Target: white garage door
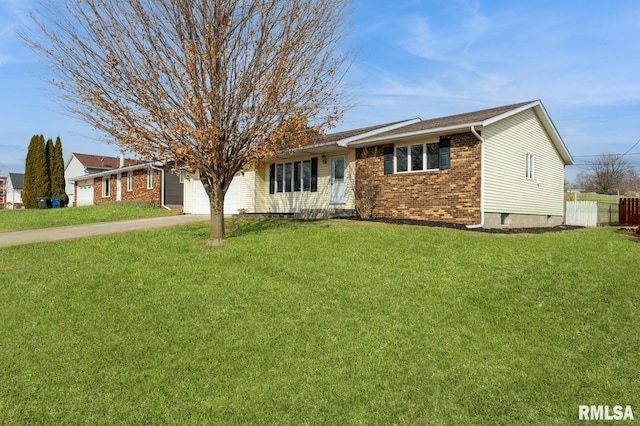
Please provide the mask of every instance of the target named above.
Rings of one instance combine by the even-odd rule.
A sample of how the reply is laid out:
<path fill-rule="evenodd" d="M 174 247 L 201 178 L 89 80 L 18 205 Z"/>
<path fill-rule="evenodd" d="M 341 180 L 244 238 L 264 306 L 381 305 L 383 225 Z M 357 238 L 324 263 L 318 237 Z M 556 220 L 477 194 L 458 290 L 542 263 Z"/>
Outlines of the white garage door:
<path fill-rule="evenodd" d="M 77 187 L 76 194 L 75 194 L 77 206 L 90 205 L 94 205 L 93 196 L 93 180 L 87 180 L 83 181 L 77 181 Z"/>
<path fill-rule="evenodd" d="M 185 203 L 185 212 L 195 214 L 210 214 L 210 205 L 208 197 L 201 182 L 197 179 L 191 179 L 192 187 L 192 196 L 191 209 Z M 241 208 L 241 175 L 236 175 L 232 181 L 226 193 L 224 207 L 224 214 L 229 215 L 238 214 L 238 210 Z"/>

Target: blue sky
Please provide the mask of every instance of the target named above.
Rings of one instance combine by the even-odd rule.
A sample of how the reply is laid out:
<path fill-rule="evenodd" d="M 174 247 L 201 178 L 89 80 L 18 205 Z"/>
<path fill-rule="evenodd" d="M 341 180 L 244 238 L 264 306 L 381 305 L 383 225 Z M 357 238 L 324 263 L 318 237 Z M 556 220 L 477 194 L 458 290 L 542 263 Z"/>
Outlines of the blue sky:
<path fill-rule="evenodd" d="M 583 1 L 421 0 L 355 0 L 348 20 L 350 32 L 345 44 L 353 48 L 357 54 L 349 76 L 356 106 L 346 113 L 338 131 L 415 117 L 426 119 L 530 100 L 541 99 L 575 161 L 582 164 L 591 155 L 627 152 L 640 138 L 640 1 Z M 15 32 L 30 24 L 25 15 L 33 0 L 0 0 L 0 163 L 3 172 L 23 172 L 27 146 L 32 135 L 38 133 L 53 138 L 61 136 L 66 157 L 71 152 L 117 155 L 116 147 L 99 142 L 91 127 L 67 115 L 56 96 L 55 89 L 46 82 L 48 72 L 17 36 Z M 630 152 L 629 160 L 640 168 L 640 144 Z M 582 168 L 575 166 L 567 168 L 567 177 L 572 178 Z"/>

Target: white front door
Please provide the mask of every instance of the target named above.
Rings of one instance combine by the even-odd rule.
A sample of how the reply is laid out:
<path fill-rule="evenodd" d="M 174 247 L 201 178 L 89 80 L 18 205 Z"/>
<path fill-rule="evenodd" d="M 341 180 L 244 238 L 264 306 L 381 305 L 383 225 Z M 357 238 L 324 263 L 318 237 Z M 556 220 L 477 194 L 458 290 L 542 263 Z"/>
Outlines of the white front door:
<path fill-rule="evenodd" d="M 329 200 L 330 204 L 345 204 L 345 176 L 346 160 L 345 156 L 339 156 L 337 157 L 331 157 L 330 164 Z"/>

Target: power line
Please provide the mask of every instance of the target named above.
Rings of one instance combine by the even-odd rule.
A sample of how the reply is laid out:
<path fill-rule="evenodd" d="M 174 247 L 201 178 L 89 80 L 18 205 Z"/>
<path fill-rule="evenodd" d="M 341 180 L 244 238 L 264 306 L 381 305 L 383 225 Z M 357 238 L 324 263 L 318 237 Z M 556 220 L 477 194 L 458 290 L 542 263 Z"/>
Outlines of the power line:
<path fill-rule="evenodd" d="M 592 157 L 599 157 L 603 155 L 619 156 L 632 155 L 640 155 L 640 152 L 636 153 L 629 153 L 629 151 L 628 151 L 624 154 L 604 154 L 584 155 L 576 155 L 572 156 L 575 158 Z M 640 140 L 638 141 L 639 143 L 640 141 Z M 633 149 L 633 148 L 634 147 L 630 148 Z"/>

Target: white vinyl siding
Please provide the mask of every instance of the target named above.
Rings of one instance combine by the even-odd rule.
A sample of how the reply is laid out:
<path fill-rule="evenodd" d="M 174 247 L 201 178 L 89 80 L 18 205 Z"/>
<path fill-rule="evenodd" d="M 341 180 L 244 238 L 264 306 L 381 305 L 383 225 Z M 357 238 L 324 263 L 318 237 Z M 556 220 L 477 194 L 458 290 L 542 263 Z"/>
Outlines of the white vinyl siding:
<path fill-rule="evenodd" d="M 517 114 L 482 128 L 482 136 L 485 140 L 484 153 L 484 212 L 547 215 L 564 215 L 563 197 L 564 185 L 564 164 L 540 121 L 533 110 L 529 109 Z M 527 154 L 532 154 L 533 178 L 527 178 Z"/>
<path fill-rule="evenodd" d="M 256 189 L 256 172 L 255 167 L 252 166 L 247 168 L 242 176 L 241 182 L 240 195 L 240 205 L 242 209 L 245 209 L 247 213 L 255 213 L 256 211 L 255 205 Z"/>
<path fill-rule="evenodd" d="M 302 191 L 269 193 L 269 163 L 263 165 L 255 174 L 255 193 L 256 203 L 255 207 L 257 212 L 290 213 L 295 213 L 309 209 L 328 209 L 333 207 L 329 202 L 329 176 L 330 158 L 334 156 L 345 155 L 345 151 L 331 152 L 325 154 L 326 164 L 322 161 L 322 153 L 288 160 L 280 160 L 275 163 L 296 162 L 310 160 L 311 157 L 318 157 L 317 192 Z M 355 149 L 351 149 L 346 152 L 345 189 L 346 198 L 344 205 L 340 204 L 340 208 L 353 209 L 355 205 L 354 196 L 355 164 Z"/>

